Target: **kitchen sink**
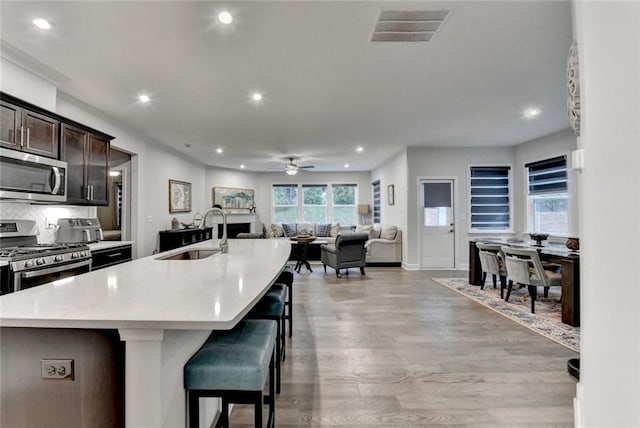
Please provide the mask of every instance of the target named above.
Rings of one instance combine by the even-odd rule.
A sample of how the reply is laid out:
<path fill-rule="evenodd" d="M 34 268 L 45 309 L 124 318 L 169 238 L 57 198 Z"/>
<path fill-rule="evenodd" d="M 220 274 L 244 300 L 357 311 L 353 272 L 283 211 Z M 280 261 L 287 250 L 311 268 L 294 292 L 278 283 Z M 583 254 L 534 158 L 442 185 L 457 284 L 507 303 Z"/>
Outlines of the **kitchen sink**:
<path fill-rule="evenodd" d="M 211 256 L 222 251 L 219 249 L 202 249 L 198 250 L 190 250 L 166 256 L 155 258 L 158 260 L 194 260 L 203 259 Z"/>

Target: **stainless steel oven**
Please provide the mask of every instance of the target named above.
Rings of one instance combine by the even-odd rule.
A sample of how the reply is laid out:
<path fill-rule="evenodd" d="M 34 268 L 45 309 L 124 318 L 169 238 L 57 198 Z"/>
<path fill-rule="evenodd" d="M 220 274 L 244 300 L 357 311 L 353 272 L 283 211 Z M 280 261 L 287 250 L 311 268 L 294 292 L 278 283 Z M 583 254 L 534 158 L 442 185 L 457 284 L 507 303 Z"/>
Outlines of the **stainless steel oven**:
<path fill-rule="evenodd" d="M 0 198 L 9 199 L 29 200 L 47 202 L 66 202 L 67 163 L 57 160 L 9 149 L 0 148 Z"/>
<path fill-rule="evenodd" d="M 82 243 L 72 243 L 62 244 L 58 243 L 44 244 L 38 244 L 36 239 L 37 231 L 34 220 L 0 220 L 0 259 L 8 264 L 0 269 L 0 290 L 1 294 L 11 293 L 43 284 L 60 280 L 91 271 L 92 259 L 89 247 Z"/>
<path fill-rule="evenodd" d="M 43 284 L 59 280 L 91 271 L 91 258 L 77 262 L 66 264 L 62 264 L 47 268 L 39 269 L 35 268 L 16 272 L 13 272 L 12 291 L 17 291 L 29 288 Z"/>

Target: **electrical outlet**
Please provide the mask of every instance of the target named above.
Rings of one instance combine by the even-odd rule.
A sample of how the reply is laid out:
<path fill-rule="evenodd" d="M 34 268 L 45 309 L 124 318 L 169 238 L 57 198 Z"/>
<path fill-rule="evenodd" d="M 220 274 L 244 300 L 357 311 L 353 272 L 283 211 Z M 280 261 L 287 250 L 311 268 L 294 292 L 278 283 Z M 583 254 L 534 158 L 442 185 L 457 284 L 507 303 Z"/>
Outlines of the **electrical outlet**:
<path fill-rule="evenodd" d="M 60 380 L 74 380 L 74 359 L 41 359 L 41 379 Z"/>

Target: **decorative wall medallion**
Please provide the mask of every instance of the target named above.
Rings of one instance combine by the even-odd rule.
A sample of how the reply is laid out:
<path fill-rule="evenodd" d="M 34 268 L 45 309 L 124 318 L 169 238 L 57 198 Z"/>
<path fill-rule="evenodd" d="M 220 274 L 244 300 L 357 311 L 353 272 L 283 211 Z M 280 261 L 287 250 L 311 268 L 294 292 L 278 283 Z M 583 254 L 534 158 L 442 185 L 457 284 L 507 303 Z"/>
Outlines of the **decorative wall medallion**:
<path fill-rule="evenodd" d="M 567 64 L 567 106 L 570 126 L 572 127 L 576 136 L 580 136 L 580 114 L 581 110 L 580 95 L 579 72 L 579 66 L 577 42 L 574 41 L 570 46 Z"/>

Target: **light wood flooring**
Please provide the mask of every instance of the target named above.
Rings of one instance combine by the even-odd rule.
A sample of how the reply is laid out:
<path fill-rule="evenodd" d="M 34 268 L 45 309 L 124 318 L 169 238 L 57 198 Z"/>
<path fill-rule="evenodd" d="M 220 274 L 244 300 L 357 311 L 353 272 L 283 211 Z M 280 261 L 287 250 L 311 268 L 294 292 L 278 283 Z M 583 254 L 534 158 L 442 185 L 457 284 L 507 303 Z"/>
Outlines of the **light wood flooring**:
<path fill-rule="evenodd" d="M 330 426 L 335 427 L 573 427 L 572 400 L 575 394 L 575 383 L 566 372 L 566 363 L 575 353 L 533 332 L 430 280 L 431 277 L 466 276 L 466 271 L 448 272 L 444 271 L 412 272 L 396 268 L 367 268 L 365 278 L 355 268 L 338 280 L 331 268 L 325 275 L 321 266 L 315 265 L 313 273 L 296 274 L 294 285 L 294 335 L 287 345 L 287 358 L 283 365 L 282 393 L 277 397 L 276 427 Z M 253 427 L 252 407 L 237 405 L 231 416 L 232 427 Z"/>

